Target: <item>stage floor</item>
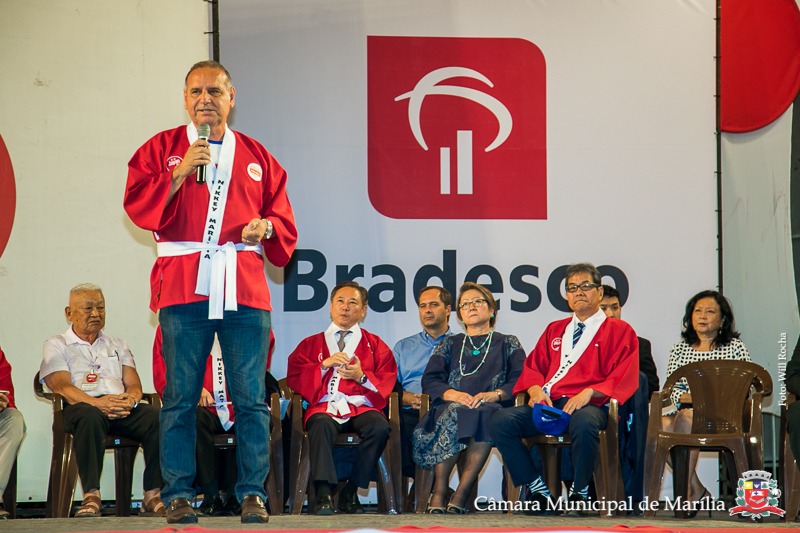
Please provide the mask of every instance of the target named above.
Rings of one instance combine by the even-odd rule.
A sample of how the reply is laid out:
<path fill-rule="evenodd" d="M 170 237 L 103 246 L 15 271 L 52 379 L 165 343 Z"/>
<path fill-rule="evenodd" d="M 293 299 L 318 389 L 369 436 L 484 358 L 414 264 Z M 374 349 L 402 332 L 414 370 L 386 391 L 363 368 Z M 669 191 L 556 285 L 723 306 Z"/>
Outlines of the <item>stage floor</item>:
<path fill-rule="evenodd" d="M 671 513 L 662 513 L 654 519 L 638 518 L 597 518 L 533 517 L 485 512 L 465 516 L 404 514 L 400 515 L 387 515 L 372 513 L 361 515 L 336 515 L 329 517 L 315 517 L 304 514 L 299 516 L 285 515 L 271 517 L 267 525 L 243 525 L 237 517 L 201 518 L 196 526 L 169 526 L 163 518 L 109 517 L 86 519 L 62 519 L 24 518 L 0 522 L 0 529 L 3 533 L 30 532 L 42 533 L 177 530 L 202 531 L 263 530 L 267 531 L 296 530 L 314 531 L 397 530 L 408 532 L 431 529 L 446 533 L 461 531 L 513 531 L 517 532 L 550 530 L 563 532 L 583 529 L 629 531 L 633 528 L 642 533 L 651 533 L 749 528 L 756 531 L 767 531 L 780 528 L 798 528 L 798 522 L 785 523 L 773 515 L 760 524 L 719 513 L 710 518 L 706 515 L 689 520 L 674 518 Z"/>

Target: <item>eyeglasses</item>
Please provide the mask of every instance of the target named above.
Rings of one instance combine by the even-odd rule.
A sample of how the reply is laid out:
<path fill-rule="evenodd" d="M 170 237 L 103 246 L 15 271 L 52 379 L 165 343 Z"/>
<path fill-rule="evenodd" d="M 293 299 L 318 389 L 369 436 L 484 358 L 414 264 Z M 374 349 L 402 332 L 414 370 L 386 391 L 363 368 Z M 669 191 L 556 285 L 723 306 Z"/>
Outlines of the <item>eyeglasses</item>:
<path fill-rule="evenodd" d="M 598 287 L 600 285 L 587 282 L 585 282 L 579 285 L 571 284 L 565 287 L 566 292 L 571 293 L 577 292 L 579 289 L 583 292 L 587 292 Z"/>
<path fill-rule="evenodd" d="M 476 308 L 487 304 L 487 300 L 479 298 L 468 302 L 463 302 L 459 305 L 459 309 L 463 310 L 467 309 L 472 306 L 476 307 Z"/>

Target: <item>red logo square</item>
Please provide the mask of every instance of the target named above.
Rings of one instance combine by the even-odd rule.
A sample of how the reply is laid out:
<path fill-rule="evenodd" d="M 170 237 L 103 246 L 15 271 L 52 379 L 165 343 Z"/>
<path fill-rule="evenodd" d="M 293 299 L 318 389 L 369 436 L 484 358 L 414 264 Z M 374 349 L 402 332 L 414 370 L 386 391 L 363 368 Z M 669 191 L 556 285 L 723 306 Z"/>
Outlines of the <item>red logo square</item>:
<path fill-rule="evenodd" d="M 368 59 L 368 189 L 370 200 L 376 210 L 388 217 L 402 219 L 543 219 L 547 218 L 545 59 L 540 49 L 532 42 L 515 38 L 394 37 L 369 36 L 367 41 Z"/>

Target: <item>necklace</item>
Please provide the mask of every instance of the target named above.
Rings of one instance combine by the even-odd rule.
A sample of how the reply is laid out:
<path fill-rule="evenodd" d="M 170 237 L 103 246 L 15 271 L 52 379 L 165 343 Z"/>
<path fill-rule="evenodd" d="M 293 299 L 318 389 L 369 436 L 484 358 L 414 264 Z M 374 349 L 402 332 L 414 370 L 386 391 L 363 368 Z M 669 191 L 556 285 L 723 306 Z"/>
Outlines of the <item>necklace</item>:
<path fill-rule="evenodd" d="M 488 341 L 488 345 L 481 361 L 473 371 L 465 373 L 462 361 L 463 357 L 465 342 L 462 343 L 459 359 L 459 371 L 462 377 L 473 375 L 481 368 L 485 361 L 491 346 L 491 340 L 493 335 L 493 331 L 492 329 L 486 339 L 477 349 L 475 346 L 470 336 L 465 334 L 465 336 L 469 341 L 473 348 L 473 355 L 478 355 L 483 347 Z"/>
<path fill-rule="evenodd" d="M 466 335 L 466 336 L 470 343 L 473 349 L 472 354 L 475 355 L 479 355 L 481 350 L 487 343 L 491 338 L 492 337 L 491 332 L 490 333 L 484 341 L 479 347 L 476 347 L 470 335 Z"/>

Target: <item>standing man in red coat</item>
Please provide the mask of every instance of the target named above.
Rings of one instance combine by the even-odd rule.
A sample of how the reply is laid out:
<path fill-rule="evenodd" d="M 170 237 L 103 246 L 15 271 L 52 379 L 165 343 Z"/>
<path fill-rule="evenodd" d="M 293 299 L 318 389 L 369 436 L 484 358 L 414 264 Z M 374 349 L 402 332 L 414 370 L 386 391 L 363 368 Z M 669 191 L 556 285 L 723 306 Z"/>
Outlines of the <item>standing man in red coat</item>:
<path fill-rule="evenodd" d="M 332 323 L 325 331 L 304 339 L 288 358 L 287 384 L 309 404 L 305 414 L 305 421 L 309 439 L 311 478 L 318 498 L 311 514 L 320 515 L 333 515 L 331 492 L 338 482 L 333 455 L 333 442 L 336 434 L 343 432 L 357 432 L 362 440 L 358 447 L 350 478 L 339 497 L 339 511 L 346 513 L 363 513 L 356 491 L 368 486 L 373 472 L 388 440 L 390 429 L 388 421 L 382 411 L 394 387 L 397 377 L 397 366 L 391 350 L 379 337 L 361 328 L 359 324 L 366 316 L 368 296 L 367 290 L 354 281 L 339 283 L 332 291 L 330 309 Z"/>
<path fill-rule="evenodd" d="M 634 394 L 639 384 L 638 343 L 634 330 L 622 320 L 607 317 L 600 308 L 603 292 L 600 272 L 590 263 L 578 263 L 569 266 L 565 274 L 567 301 L 574 314 L 570 317 L 549 324 L 526 361 L 522 373 L 514 388 L 514 393 L 527 392 L 530 398 L 528 405 L 498 411 L 490 421 L 491 433 L 506 465 L 513 465 L 509 470 L 515 485 L 527 485 L 530 490 L 531 514 L 551 514 L 554 506 L 550 501 L 551 495 L 543 480 L 541 469 L 535 464 L 521 439 L 541 434 L 532 421 L 532 407 L 540 403 L 560 409 L 571 415 L 567 431 L 572 441 L 571 452 L 574 474 L 569 500 L 574 508 L 588 508 L 589 488 L 599 448 L 599 430 L 606 427 L 609 401 L 613 397 L 622 404 Z"/>
<path fill-rule="evenodd" d="M 185 79 L 184 105 L 192 122 L 157 134 L 136 151 L 129 163 L 124 207 L 134 224 L 152 232 L 157 242 L 158 257 L 151 275 L 151 309 L 159 312 L 167 381 L 161 413 L 161 458 L 168 523 L 196 523 L 198 518 L 190 503 L 194 496 L 195 460 L 191 452 L 196 442 L 195 408 L 201 392 L 206 362 L 216 333 L 220 341 L 226 380 L 237 415 L 236 427 L 238 478 L 235 494 L 242 505 L 242 523 L 267 523 L 264 483 L 269 467 L 269 423 L 264 380 L 254 376 L 265 376 L 272 308 L 265 270 L 265 259 L 278 267 L 286 265 L 298 240 L 294 217 L 286 192 L 287 174 L 278 162 L 259 142 L 228 127 L 227 118 L 236 101 L 230 74 L 218 61 L 203 61 L 192 66 Z"/>

